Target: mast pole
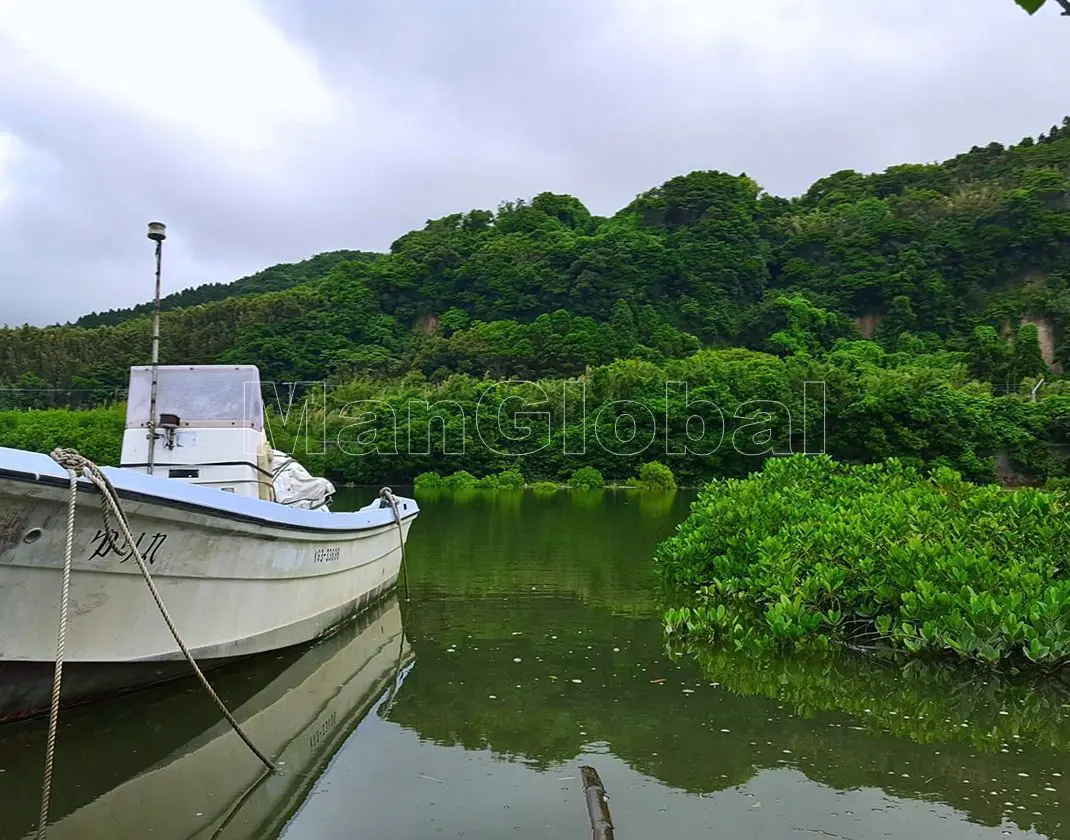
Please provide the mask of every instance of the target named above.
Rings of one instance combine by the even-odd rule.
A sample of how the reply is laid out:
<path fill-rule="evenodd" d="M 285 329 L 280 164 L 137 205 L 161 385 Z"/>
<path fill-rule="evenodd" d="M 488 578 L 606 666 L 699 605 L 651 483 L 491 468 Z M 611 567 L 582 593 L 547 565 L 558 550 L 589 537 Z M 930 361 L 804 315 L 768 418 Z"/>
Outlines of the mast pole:
<path fill-rule="evenodd" d="M 154 313 L 152 339 L 152 372 L 150 402 L 150 413 L 148 426 L 149 446 L 147 462 L 147 471 L 151 476 L 154 471 L 154 459 L 157 425 L 158 372 L 159 362 L 160 316 L 162 244 L 166 237 L 166 229 L 164 224 L 159 222 L 149 222 L 147 237 L 155 242 L 155 282 Z"/>

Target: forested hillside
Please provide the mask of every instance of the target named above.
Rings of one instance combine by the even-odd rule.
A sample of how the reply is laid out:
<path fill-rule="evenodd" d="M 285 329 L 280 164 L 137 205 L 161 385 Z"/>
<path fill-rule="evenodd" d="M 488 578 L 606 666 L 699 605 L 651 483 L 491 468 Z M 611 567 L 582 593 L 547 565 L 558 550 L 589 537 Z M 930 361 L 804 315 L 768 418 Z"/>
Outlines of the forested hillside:
<path fill-rule="evenodd" d="M 1039 323 L 1040 346 L 1057 365 L 1068 359 L 1063 337 L 1070 313 L 1070 117 L 1046 133 L 1009 148 L 993 143 L 939 164 L 904 164 L 873 175 L 844 170 L 817 181 L 803 196 L 790 200 L 769 195 L 751 178 L 706 170 L 678 177 L 641 195 L 610 218 L 593 217 L 576 197 L 551 194 L 436 219 L 396 240 L 386 256 L 326 254 L 296 266 L 277 267 L 228 287 L 204 287 L 174 296 L 163 319 L 163 360 L 256 362 L 266 378 L 304 380 L 361 373 L 393 376 L 413 369 L 436 380 L 456 371 L 493 377 L 567 375 L 622 357 L 659 361 L 688 355 L 698 348 L 739 345 L 780 355 L 826 352 L 841 338 L 872 337 L 887 349 L 911 352 L 958 351 L 977 377 L 1010 384 L 1043 368 L 1034 327 L 1014 343 L 1022 320 Z M 0 382 L 59 387 L 122 386 L 129 364 L 145 361 L 150 326 L 143 307 L 91 316 L 80 326 L 0 329 Z"/>
<path fill-rule="evenodd" d="M 1063 475 L 1067 427 L 1058 373 L 1070 356 L 1070 117 L 1061 126 L 1009 148 L 994 143 L 940 164 L 905 164 L 877 174 L 838 171 L 793 200 L 768 195 L 751 178 L 706 170 L 675 178 L 645 193 L 608 219 L 594 216 L 573 196 L 549 194 L 434 220 L 396 240 L 386 255 L 334 252 L 223 286 L 203 287 L 172 297 L 162 320 L 163 362 L 255 363 L 266 381 L 324 380 L 352 399 L 383 398 L 402 411 L 408 398 L 451 399 L 470 407 L 486 379 L 541 379 L 550 393 L 581 373 L 600 383 L 599 403 L 634 398 L 664 417 L 664 383 L 688 372 L 694 398 L 713 399 L 729 414 L 749 399 L 777 399 L 798 410 L 801 382 L 816 378 L 828 383 L 829 452 L 855 461 L 898 455 L 917 462 L 941 459 L 973 477 Z M 42 408 L 57 404 L 81 407 L 118 398 L 130 365 L 146 362 L 151 324 L 142 307 L 92 316 L 101 325 L 0 329 L 0 408 Z M 449 458 L 365 459 L 343 467 L 341 452 L 324 453 L 322 467 L 336 477 L 357 479 L 378 470 L 403 478 Z M 63 438 L 60 420 L 28 424 L 11 415 L 0 426 L 0 444 L 39 447 Z M 675 462 L 687 478 L 757 466 L 723 455 Z M 534 457 L 535 474 L 554 476 L 596 456 L 566 458 Z M 1035 409 L 999 395 L 1031 388 L 1042 375 L 1048 379 Z M 597 466 L 620 476 L 637 466 L 619 458 Z M 727 389 L 709 371 L 730 369 L 738 384 Z M 501 458 L 484 452 L 486 469 L 501 468 Z M 108 410 L 101 421 L 111 430 L 120 417 Z"/>
<path fill-rule="evenodd" d="M 161 298 L 161 310 L 165 311 L 235 297 L 288 289 L 300 284 L 321 278 L 336 265 L 345 261 L 364 261 L 379 256 L 369 252 L 343 250 L 323 253 L 297 263 L 276 265 L 230 283 L 213 283 L 185 289 Z M 76 321 L 74 326 L 91 327 L 117 324 L 135 317 L 148 315 L 153 312 L 153 302 L 149 301 L 137 306 L 86 315 Z"/>

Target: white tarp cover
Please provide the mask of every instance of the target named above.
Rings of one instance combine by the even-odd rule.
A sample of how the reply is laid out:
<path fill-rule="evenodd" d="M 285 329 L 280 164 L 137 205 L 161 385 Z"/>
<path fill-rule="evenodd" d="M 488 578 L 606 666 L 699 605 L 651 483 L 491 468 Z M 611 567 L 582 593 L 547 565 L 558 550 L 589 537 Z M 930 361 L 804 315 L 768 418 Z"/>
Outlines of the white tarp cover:
<path fill-rule="evenodd" d="M 302 509 L 315 509 L 328 511 L 327 503 L 335 491 L 333 484 L 325 478 L 314 477 L 300 464 L 287 454 L 278 450 L 272 450 L 271 470 L 276 501 L 290 507 Z"/>

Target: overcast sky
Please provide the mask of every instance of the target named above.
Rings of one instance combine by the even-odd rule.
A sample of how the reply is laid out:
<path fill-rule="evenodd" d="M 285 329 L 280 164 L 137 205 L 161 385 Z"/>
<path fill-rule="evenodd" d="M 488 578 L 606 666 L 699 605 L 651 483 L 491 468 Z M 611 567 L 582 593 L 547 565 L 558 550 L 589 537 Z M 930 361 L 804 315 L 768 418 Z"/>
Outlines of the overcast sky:
<path fill-rule="evenodd" d="M 427 219 L 549 190 L 575 194 L 595 213 L 610 214 L 644 190 L 695 168 L 747 173 L 777 195 L 797 195 L 818 178 L 844 167 L 876 172 L 898 162 L 939 160 L 993 140 L 1010 142 L 1045 131 L 1070 111 L 1064 82 L 1070 75 L 1070 24 L 1052 3 L 1032 19 L 1008 0 L 365 0 L 0 0 L 0 323 L 58 323 L 92 310 L 132 305 L 151 297 L 152 259 L 144 223 L 157 218 L 167 223 L 164 293 L 207 282 L 227 282 L 269 265 L 339 248 L 380 249 Z"/>

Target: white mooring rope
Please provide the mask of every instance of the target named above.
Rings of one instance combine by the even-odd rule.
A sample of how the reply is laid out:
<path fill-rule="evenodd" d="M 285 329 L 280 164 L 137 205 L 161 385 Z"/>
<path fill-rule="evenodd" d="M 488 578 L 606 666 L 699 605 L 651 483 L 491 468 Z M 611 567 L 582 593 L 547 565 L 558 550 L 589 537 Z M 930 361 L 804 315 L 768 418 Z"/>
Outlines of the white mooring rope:
<path fill-rule="evenodd" d="M 276 765 L 256 747 L 210 684 L 182 639 L 162 600 L 145 562 L 131 533 L 127 518 L 113 485 L 95 464 L 72 449 L 58 448 L 51 453 L 51 458 L 68 471 L 70 478 L 67 532 L 59 626 L 42 799 L 37 838 L 43 840 L 47 825 L 62 678 L 63 656 L 69 598 L 69 587 L 74 538 L 74 524 L 78 478 L 84 473 L 101 492 L 105 539 L 112 541 L 112 520 L 116 522 L 158 608 L 179 648 L 207 693 L 216 704 L 225 718 L 247 746 L 270 771 L 277 770 Z"/>
<path fill-rule="evenodd" d="M 39 840 L 44 840 L 50 803 L 52 777 L 58 721 L 66 629 L 67 625 L 77 490 L 77 474 L 71 469 L 69 473 L 70 485 L 68 507 L 66 545 L 62 577 L 61 600 L 58 632 L 45 761 L 45 768 L 37 836 Z"/>
<path fill-rule="evenodd" d="M 386 501 L 392 509 L 394 514 L 399 536 L 399 540 L 401 555 L 401 570 L 405 599 L 407 603 L 409 600 L 409 589 L 407 575 L 407 567 L 405 549 L 405 542 L 402 524 L 402 518 L 398 507 L 397 500 L 390 487 L 383 487 L 380 491 L 380 498 Z"/>

